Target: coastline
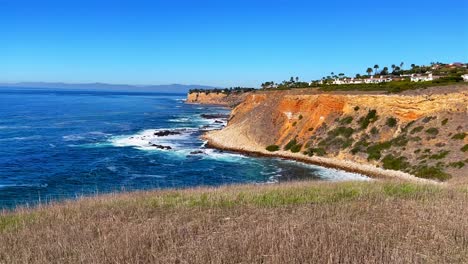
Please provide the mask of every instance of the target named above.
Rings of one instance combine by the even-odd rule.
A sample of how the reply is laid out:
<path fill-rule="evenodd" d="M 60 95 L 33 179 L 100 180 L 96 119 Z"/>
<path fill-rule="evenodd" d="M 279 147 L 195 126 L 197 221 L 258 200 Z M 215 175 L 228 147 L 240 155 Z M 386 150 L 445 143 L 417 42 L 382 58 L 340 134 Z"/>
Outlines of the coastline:
<path fill-rule="evenodd" d="M 444 183 L 432 180 L 420 178 L 401 171 L 388 170 L 369 164 L 363 164 L 347 160 L 341 160 L 333 158 L 315 157 L 314 156 L 310 157 L 299 153 L 294 153 L 280 150 L 275 152 L 270 152 L 252 144 L 244 144 L 244 147 L 237 147 L 224 143 L 222 138 L 217 136 L 216 133 L 223 130 L 218 130 L 216 131 L 210 131 L 204 134 L 201 138 L 207 141 L 206 146 L 209 147 L 221 150 L 237 152 L 247 155 L 256 155 L 266 157 L 271 157 L 282 158 L 320 166 L 328 168 L 337 169 L 349 172 L 362 174 L 373 179 L 397 179 L 419 183 L 426 184 L 444 184 Z"/>

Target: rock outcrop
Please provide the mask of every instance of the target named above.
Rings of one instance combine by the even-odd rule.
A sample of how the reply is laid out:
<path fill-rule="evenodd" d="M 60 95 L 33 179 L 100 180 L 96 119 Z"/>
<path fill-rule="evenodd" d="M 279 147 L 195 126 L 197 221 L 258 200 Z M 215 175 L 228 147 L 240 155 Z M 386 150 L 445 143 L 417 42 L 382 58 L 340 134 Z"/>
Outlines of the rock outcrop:
<path fill-rule="evenodd" d="M 219 92 L 220 93 L 210 92 L 194 92 L 187 95 L 186 103 L 200 104 L 223 105 L 221 106 L 234 107 L 241 103 L 247 97 L 249 93 L 228 93 L 230 94 Z"/>

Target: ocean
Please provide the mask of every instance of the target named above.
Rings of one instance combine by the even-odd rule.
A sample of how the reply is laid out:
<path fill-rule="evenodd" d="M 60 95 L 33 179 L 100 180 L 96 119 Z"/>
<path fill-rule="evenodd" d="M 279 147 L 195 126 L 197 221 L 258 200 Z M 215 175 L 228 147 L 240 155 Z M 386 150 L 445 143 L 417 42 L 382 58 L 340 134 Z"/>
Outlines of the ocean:
<path fill-rule="evenodd" d="M 249 156 L 206 148 L 200 136 L 204 131 L 221 128 L 227 124 L 225 116 L 229 114 L 229 109 L 213 106 L 184 104 L 185 94 L 134 93 L 83 91 L 59 91 L 39 89 L 20 89 L 0 88 L 0 209 L 10 209 L 16 207 L 112 192 L 203 186 L 214 186 L 245 183 L 266 184 L 295 180 L 339 181 L 344 180 L 368 180 L 365 176 L 281 159 Z"/>

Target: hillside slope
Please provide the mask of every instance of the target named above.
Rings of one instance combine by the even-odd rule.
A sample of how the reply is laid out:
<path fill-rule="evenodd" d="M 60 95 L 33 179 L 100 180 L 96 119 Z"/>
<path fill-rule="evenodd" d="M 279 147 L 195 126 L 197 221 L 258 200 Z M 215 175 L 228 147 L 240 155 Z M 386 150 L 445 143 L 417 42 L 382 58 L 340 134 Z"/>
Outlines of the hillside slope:
<path fill-rule="evenodd" d="M 446 180 L 454 176 L 453 182 L 468 176 L 466 156 L 468 137 L 465 137 L 467 128 L 468 90 L 457 90 L 451 93 L 414 93 L 410 95 L 361 94 L 325 93 L 308 94 L 292 93 L 288 91 L 260 92 L 248 95 L 246 99 L 233 110 L 227 128 L 209 133 L 206 138 L 218 147 L 248 151 L 263 150 L 270 145 L 276 145 L 283 149 L 307 156 L 320 156 L 343 160 L 348 160 L 364 164 L 371 164 L 388 169 L 403 171 L 424 178 Z"/>

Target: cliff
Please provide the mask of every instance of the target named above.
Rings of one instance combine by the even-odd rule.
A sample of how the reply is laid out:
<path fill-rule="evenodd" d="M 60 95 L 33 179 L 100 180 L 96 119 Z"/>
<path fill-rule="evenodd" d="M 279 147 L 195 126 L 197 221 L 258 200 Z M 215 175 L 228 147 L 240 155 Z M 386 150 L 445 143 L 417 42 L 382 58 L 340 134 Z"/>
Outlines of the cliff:
<path fill-rule="evenodd" d="M 355 172 L 360 170 L 358 164 L 391 170 L 395 170 L 425 178 L 446 180 L 454 176 L 451 181 L 464 181 L 468 176 L 466 155 L 468 139 L 466 136 L 467 128 L 468 90 L 459 89 L 448 93 L 418 93 L 403 95 L 367 94 L 363 93 L 351 94 L 335 93 L 276 91 L 251 93 L 232 111 L 228 126 L 222 130 L 208 133 L 205 137 L 211 145 L 228 149 L 291 157 L 297 159 L 308 159 L 316 163 L 349 169 L 350 166 L 335 161 L 352 161 Z M 271 145 L 270 150 L 281 149 L 277 152 L 270 153 L 264 149 Z M 383 174 L 379 171 L 371 174 Z"/>
<path fill-rule="evenodd" d="M 203 92 L 195 92 L 193 93 L 188 93 L 186 102 L 196 104 L 204 104 L 221 105 L 230 107 L 234 107 L 240 103 L 246 98 L 249 93 L 231 93 L 227 94 L 225 93 Z"/>

